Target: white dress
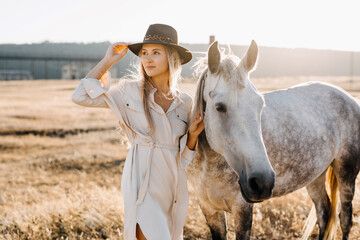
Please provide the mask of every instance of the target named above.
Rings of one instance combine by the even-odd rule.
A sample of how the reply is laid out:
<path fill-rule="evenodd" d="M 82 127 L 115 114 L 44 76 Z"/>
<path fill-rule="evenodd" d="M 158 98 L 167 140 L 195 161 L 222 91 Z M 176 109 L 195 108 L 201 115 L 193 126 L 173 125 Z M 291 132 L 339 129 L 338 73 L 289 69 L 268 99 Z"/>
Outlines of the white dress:
<path fill-rule="evenodd" d="M 188 206 L 188 194 L 186 174 L 184 169 L 194 157 L 195 153 L 186 146 L 187 132 L 189 118 L 192 102 L 191 96 L 181 91 L 180 96 L 173 101 L 166 113 L 154 100 L 154 94 L 157 88 L 152 88 L 150 95 L 150 107 L 155 128 L 153 136 L 148 135 L 149 126 L 144 113 L 141 96 L 141 81 L 122 80 L 110 89 L 110 75 L 108 71 L 100 80 L 92 78 L 82 79 L 72 96 L 72 100 L 79 105 L 90 107 L 100 107 L 109 108 L 114 112 L 132 144 L 126 159 L 122 177 L 121 188 L 124 200 L 124 240 L 136 240 L 136 223 L 138 223 L 143 233 L 148 240 L 176 240 L 181 239 Z"/>

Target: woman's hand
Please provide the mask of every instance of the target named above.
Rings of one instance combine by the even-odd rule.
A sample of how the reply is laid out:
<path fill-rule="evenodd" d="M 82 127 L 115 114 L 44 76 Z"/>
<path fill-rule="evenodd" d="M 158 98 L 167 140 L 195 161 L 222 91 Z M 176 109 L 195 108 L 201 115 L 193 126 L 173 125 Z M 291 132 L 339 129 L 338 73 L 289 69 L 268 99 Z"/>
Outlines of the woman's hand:
<path fill-rule="evenodd" d="M 196 136 L 200 135 L 200 134 L 204 129 L 204 123 L 202 118 L 201 117 L 200 112 L 199 112 L 196 117 L 195 121 L 191 124 L 189 128 L 189 132 L 193 135 Z"/>
<path fill-rule="evenodd" d="M 124 57 L 127 52 L 128 48 L 128 44 L 126 43 L 114 43 L 109 46 L 106 53 L 104 58 L 86 75 L 86 78 L 95 78 L 101 80 L 103 76 L 112 66 L 114 64 L 122 58 Z"/>
<path fill-rule="evenodd" d="M 112 65 L 119 61 L 121 59 L 126 55 L 128 48 L 129 43 L 120 42 L 116 42 L 118 43 L 114 43 L 109 46 L 105 55 L 104 59 Z"/>
<path fill-rule="evenodd" d="M 198 113 L 196 118 L 195 120 L 190 126 L 188 130 L 188 132 L 187 145 L 189 149 L 194 150 L 198 137 L 202 131 L 203 131 L 205 126 L 202 118 L 201 117 L 200 113 Z M 205 116 L 205 113 L 204 114 Z"/>

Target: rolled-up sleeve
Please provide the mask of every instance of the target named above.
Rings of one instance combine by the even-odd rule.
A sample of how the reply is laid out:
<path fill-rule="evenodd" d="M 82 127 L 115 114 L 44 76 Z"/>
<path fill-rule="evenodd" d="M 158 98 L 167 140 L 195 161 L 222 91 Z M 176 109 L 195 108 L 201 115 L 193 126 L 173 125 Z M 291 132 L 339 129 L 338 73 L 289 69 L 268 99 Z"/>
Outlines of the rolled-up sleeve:
<path fill-rule="evenodd" d="M 110 89 L 111 76 L 109 71 L 107 71 L 100 80 L 93 78 L 83 78 L 73 93 L 71 98 L 73 102 L 79 105 L 89 107 L 109 108 L 109 107 L 104 98 L 102 93 L 114 91 L 114 87 Z M 118 85 L 116 90 L 120 89 Z"/>
<path fill-rule="evenodd" d="M 187 131 L 180 139 L 180 162 L 181 168 L 185 168 L 188 166 L 195 156 L 196 151 L 195 150 L 197 146 L 197 141 L 194 150 L 189 149 L 186 143 L 187 143 L 188 129 Z"/>
<path fill-rule="evenodd" d="M 180 164 L 181 168 L 185 168 L 188 166 L 195 156 L 196 150 L 195 152 L 198 143 L 197 140 L 194 149 L 194 150 L 189 149 L 187 145 L 187 141 L 189 130 L 188 128 L 190 127 L 190 117 L 192 105 L 192 99 L 190 95 L 185 101 L 187 105 L 187 120 L 188 124 L 187 129 L 184 135 L 180 137 L 179 141 L 180 159 Z"/>

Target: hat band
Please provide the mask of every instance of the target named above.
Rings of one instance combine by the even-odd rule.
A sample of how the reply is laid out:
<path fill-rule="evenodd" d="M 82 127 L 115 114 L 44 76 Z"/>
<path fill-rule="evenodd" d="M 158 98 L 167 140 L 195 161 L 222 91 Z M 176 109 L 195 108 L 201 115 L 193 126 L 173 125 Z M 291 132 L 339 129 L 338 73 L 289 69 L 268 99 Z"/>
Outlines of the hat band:
<path fill-rule="evenodd" d="M 144 41 L 148 41 L 149 40 L 151 41 L 158 40 L 162 42 L 168 43 L 172 43 L 177 44 L 172 38 L 168 37 L 161 36 L 157 35 L 147 35 L 146 37 L 145 35 Z"/>

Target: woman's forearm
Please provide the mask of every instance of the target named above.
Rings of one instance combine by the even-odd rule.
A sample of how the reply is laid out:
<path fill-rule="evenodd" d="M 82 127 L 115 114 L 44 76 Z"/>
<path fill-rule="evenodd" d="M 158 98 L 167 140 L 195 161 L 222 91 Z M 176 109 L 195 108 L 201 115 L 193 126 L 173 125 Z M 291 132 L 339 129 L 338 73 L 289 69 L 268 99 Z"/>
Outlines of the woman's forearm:
<path fill-rule="evenodd" d="M 101 79 L 101 78 L 106 72 L 107 71 L 112 67 L 113 63 L 105 58 L 103 58 L 86 76 L 86 78 L 90 78 Z"/>
<path fill-rule="evenodd" d="M 188 133 L 187 140 L 187 144 L 186 142 L 187 147 L 191 150 L 194 150 L 197 140 L 198 136 L 197 136 L 193 134 L 189 131 Z"/>
<path fill-rule="evenodd" d="M 189 149 L 194 150 L 198 137 L 204 129 L 205 125 L 204 126 L 204 122 L 200 114 L 199 112 L 194 122 L 190 125 L 189 130 L 188 128 L 187 142 L 186 144 Z"/>

